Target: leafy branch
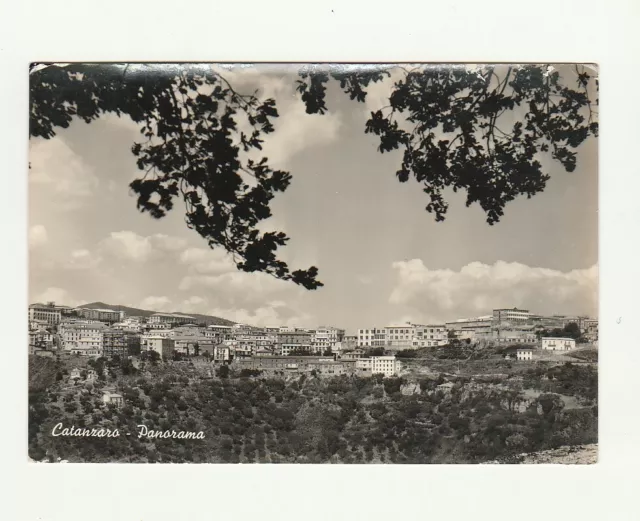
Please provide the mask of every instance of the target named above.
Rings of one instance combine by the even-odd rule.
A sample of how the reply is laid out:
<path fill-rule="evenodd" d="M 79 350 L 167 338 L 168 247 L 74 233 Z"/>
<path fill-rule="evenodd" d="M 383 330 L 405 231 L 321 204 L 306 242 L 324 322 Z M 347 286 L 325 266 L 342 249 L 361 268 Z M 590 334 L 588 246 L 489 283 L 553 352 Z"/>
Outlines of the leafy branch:
<path fill-rule="evenodd" d="M 79 117 L 88 123 L 106 113 L 128 116 L 140 125 L 145 141 L 133 144 L 131 149 L 144 176 L 132 182 L 130 187 L 137 196 L 137 207 L 158 220 L 171 211 L 178 196 L 184 201 L 186 225 L 201 235 L 211 247 L 221 247 L 231 254 L 238 268 L 247 272 L 261 271 L 280 279 L 292 281 L 308 289 L 315 289 L 323 285 L 317 278 L 317 267 L 291 271 L 286 263 L 277 258 L 277 249 L 290 239 L 282 232 L 260 233 L 258 224 L 272 215 L 268 204 L 276 193 L 285 191 L 291 179 L 289 172 L 271 169 L 265 156 L 256 161 L 241 156 L 240 151 L 261 150 L 262 136 L 274 132 L 273 119 L 279 117 L 274 99 L 259 100 L 257 96 L 237 93 L 224 77 L 209 66 L 103 65 L 78 65 L 64 66 L 51 65 L 32 75 L 30 135 L 48 139 L 55 136 L 55 127 L 67 128 L 74 117 Z M 237 117 L 242 113 L 248 122 L 249 134 L 239 130 Z M 252 187 L 243 180 L 241 172 L 248 173 L 255 182 Z"/>

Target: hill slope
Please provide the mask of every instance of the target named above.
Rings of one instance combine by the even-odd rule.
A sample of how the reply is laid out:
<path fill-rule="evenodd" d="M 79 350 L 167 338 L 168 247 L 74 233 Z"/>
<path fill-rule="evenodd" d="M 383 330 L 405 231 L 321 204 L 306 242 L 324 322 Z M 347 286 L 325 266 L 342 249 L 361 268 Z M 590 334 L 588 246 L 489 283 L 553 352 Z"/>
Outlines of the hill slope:
<path fill-rule="evenodd" d="M 29 356 L 28 363 L 28 375 L 29 373 L 28 383 L 29 391 L 42 391 L 48 388 L 54 384 L 56 380 L 56 374 L 58 369 L 54 360 L 46 358 L 42 358 L 37 356 Z"/>
<path fill-rule="evenodd" d="M 93 302 L 80 306 L 80 307 L 92 309 L 111 309 L 125 312 L 126 316 L 139 316 L 148 317 L 158 312 L 159 311 L 147 310 L 119 305 L 114 305 L 101 302 Z M 204 323 L 216 325 L 233 325 L 234 322 L 218 317 L 207 315 L 192 313 L 187 314 L 179 312 L 172 312 L 178 315 L 184 315 L 193 317 Z"/>

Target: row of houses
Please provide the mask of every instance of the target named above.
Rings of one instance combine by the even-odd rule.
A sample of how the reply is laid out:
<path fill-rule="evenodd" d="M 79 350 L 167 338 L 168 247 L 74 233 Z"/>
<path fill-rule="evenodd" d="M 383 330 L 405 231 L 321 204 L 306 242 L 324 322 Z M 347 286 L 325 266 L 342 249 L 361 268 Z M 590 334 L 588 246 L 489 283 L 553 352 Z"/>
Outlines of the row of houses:
<path fill-rule="evenodd" d="M 389 350 L 398 350 L 425 347 L 439 346 L 448 344 L 448 333 L 445 325 L 424 325 L 407 323 L 402 325 L 393 325 L 382 328 L 377 328 L 359 329 L 357 335 L 357 346 L 371 348 L 382 347 Z"/>
<path fill-rule="evenodd" d="M 511 308 L 493 309 L 492 315 L 459 319 L 441 324 L 426 325 L 409 323 L 378 328 L 358 329 L 356 343 L 357 347 L 370 348 L 380 347 L 393 351 L 448 345 L 450 335 L 459 340 L 480 341 L 490 341 L 497 344 L 538 344 L 540 332 L 552 329 L 561 329 L 572 323 L 577 324 L 583 336 L 590 341 L 598 341 L 598 321 L 587 317 L 553 315 L 553 316 L 536 315 L 525 309 Z"/>
<path fill-rule="evenodd" d="M 255 356 L 248 358 L 239 358 L 232 362 L 233 367 L 240 370 L 245 369 L 258 370 L 268 372 L 301 373 L 309 373 L 314 372 L 321 375 L 328 375 L 332 376 L 345 375 L 370 376 L 379 373 L 387 377 L 396 376 L 400 370 L 400 362 L 393 356 L 381 356 L 366 358 L 345 358 L 301 356 Z"/>
<path fill-rule="evenodd" d="M 543 317 L 518 308 L 492 310 L 492 315 L 462 319 L 442 324 L 405 324 L 359 329 L 356 336 L 347 336 L 344 329 L 323 326 L 313 329 L 286 327 L 255 327 L 245 324 L 203 326 L 194 316 L 174 313 L 156 313 L 148 317 L 127 316 L 121 311 L 106 309 L 70 308 L 48 303 L 29 306 L 30 328 L 30 346 L 34 349 L 52 349 L 56 346 L 70 352 L 92 356 L 110 356 L 140 350 L 148 350 L 152 343 L 160 351 L 167 350 L 160 338 L 170 339 L 173 351 L 185 354 L 214 354 L 214 348 L 221 345 L 232 349 L 237 357 L 266 352 L 279 356 L 340 354 L 355 348 L 382 348 L 389 352 L 447 345 L 452 337 L 474 341 L 487 340 L 500 344 L 537 344 L 540 330 L 554 326 L 563 326 L 575 320 L 584 332 L 597 340 L 597 321 L 580 317 Z"/>
<path fill-rule="evenodd" d="M 576 348 L 576 344 L 575 340 L 566 338 L 550 338 L 542 338 L 540 347 L 543 352 L 547 352 L 551 351 L 560 353 L 572 350 Z M 506 354 L 504 358 L 511 359 L 513 356 L 516 360 L 523 361 L 530 361 L 534 359 L 534 351 L 536 351 L 533 347 L 520 345 L 521 346 L 516 347 Z"/>

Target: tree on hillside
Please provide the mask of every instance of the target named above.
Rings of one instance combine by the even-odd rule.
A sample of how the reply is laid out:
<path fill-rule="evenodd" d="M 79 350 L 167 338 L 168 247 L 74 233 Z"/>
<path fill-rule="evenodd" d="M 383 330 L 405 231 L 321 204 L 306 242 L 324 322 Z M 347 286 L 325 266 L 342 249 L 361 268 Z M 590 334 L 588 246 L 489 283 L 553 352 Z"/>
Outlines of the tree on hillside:
<path fill-rule="evenodd" d="M 259 232 L 259 222 L 271 216 L 270 202 L 276 193 L 285 191 L 291 182 L 291 173 L 270 168 L 267 157 L 257 157 L 266 136 L 274 131 L 273 121 L 278 115 L 275 100 L 237 92 L 225 76 L 208 65 L 73 64 L 33 67 L 30 80 L 30 136 L 50 139 L 76 117 L 88 123 L 107 113 L 128 116 L 140 126 L 141 138 L 131 149 L 143 174 L 129 186 L 137 196 L 137 208 L 159 219 L 172 209 L 176 199 L 183 201 L 187 226 L 197 231 L 211 247 L 221 247 L 231 255 L 240 271 L 263 272 L 312 290 L 321 286 L 316 266 L 292 271 L 275 253 L 290 240 L 283 232 Z M 576 149 L 590 135 L 597 135 L 597 81 L 582 66 L 564 75 L 545 65 L 493 66 L 474 68 L 459 66 L 380 67 L 310 66 L 301 68 L 297 88 L 309 114 L 324 114 L 328 109 L 325 102 L 326 85 L 333 78 L 352 101 L 364 103 L 369 85 L 389 77 L 391 69 L 403 71 L 402 79 L 395 83 L 386 108 L 372 112 L 364 131 L 380 138 L 379 151 L 403 150 L 403 160 L 396 175 L 401 183 L 414 176 L 430 199 L 425 209 L 443 221 L 448 208 L 442 192 L 446 187 L 467 192 L 467 207 L 477 201 L 485 212 L 490 225 L 500 220 L 506 203 L 522 195 L 530 197 L 544 190 L 548 177 L 539 158 L 548 153 L 568 171 L 576 169 Z"/>
<path fill-rule="evenodd" d="M 579 341 L 582 339 L 582 334 L 578 324 L 574 322 L 570 322 L 562 328 L 557 328 L 550 330 L 540 330 L 536 332 L 537 338 L 545 337 L 566 338 L 570 338 Z"/>
<path fill-rule="evenodd" d="M 227 365 L 223 365 L 218 369 L 217 373 L 220 378 L 225 379 L 229 377 L 230 370 L 228 366 Z"/>

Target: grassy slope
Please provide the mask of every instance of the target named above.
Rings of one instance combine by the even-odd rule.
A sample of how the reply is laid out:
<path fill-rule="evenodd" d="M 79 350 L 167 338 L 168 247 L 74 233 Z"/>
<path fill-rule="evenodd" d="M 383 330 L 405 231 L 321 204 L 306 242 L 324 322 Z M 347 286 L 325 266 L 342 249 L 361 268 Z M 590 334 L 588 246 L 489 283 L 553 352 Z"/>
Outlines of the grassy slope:
<path fill-rule="evenodd" d="M 592 442 L 593 420 L 591 410 L 558 412 L 554 422 L 540 416 L 507 411 L 503 402 L 493 394 L 481 393 L 475 398 L 467 392 L 454 396 L 425 392 L 402 397 L 391 380 L 379 385 L 372 379 L 345 378 L 247 379 L 220 380 L 211 378 L 189 364 L 151 367 L 136 378 L 117 376 L 117 383 L 129 406 L 122 410 L 111 410 L 100 405 L 101 391 L 68 386 L 64 382 L 54 383 L 50 389 L 56 397 L 42 403 L 49 413 L 39 419 L 37 441 L 31 445 L 32 454 L 47 451 L 71 461 L 255 462 L 411 462 L 456 463 L 488 460 L 505 453 L 505 439 L 519 432 L 524 432 L 526 444 L 517 449 L 539 450 L 562 444 Z M 116 440 L 59 438 L 49 437 L 51 426 L 60 421 L 76 425 L 84 421 L 89 425 L 117 426 L 130 430 L 142 423 L 154 429 L 202 430 L 207 433 L 205 441 L 149 440 L 123 436 Z M 467 427 L 458 428 L 459 419 L 466 419 Z M 36 378 L 44 371 L 34 366 Z"/>

